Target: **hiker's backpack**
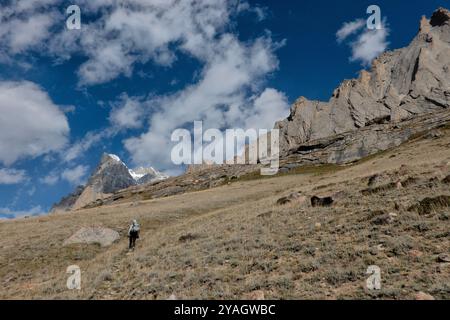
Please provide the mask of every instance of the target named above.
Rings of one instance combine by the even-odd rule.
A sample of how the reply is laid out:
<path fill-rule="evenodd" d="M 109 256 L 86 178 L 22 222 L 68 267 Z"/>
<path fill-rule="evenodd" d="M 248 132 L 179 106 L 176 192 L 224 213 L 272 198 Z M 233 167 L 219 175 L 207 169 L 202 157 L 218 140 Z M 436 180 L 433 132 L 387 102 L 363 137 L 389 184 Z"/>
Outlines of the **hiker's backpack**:
<path fill-rule="evenodd" d="M 138 224 L 134 224 L 131 229 L 131 231 L 135 232 L 139 232 L 140 230 L 140 225 Z"/>

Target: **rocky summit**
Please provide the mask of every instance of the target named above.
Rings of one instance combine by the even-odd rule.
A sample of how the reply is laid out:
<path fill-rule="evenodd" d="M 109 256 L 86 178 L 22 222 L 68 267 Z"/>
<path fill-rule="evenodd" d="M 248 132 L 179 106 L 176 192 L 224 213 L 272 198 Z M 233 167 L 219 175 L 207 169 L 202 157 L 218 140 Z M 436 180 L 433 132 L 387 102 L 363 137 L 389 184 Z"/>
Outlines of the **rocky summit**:
<path fill-rule="evenodd" d="M 303 144 L 312 141 L 325 138 L 371 126 L 391 122 L 400 122 L 422 114 L 441 111 L 450 107 L 450 12 L 446 9 L 440 8 L 432 15 L 431 19 L 422 18 L 418 34 L 407 47 L 383 54 L 373 61 L 370 71 L 362 70 L 358 79 L 346 80 L 336 89 L 328 102 L 311 101 L 303 97 L 299 98 L 292 106 L 290 116 L 286 119 L 276 123 L 275 128 L 280 129 L 280 148 L 282 156 L 286 156 Z M 376 152 L 380 149 L 374 145 L 376 139 L 366 139 L 364 143 L 369 152 L 372 144 Z"/>
<path fill-rule="evenodd" d="M 70 195 L 62 199 L 59 203 L 54 205 L 52 209 L 52 213 L 76 210 L 81 208 L 95 201 L 109 196 L 121 190 L 132 186 L 149 184 L 154 182 L 163 180 L 169 177 L 151 168 L 147 168 L 141 167 L 135 170 L 129 169 L 125 163 L 116 155 L 104 153 L 102 156 L 99 164 L 85 186 L 80 186 Z"/>

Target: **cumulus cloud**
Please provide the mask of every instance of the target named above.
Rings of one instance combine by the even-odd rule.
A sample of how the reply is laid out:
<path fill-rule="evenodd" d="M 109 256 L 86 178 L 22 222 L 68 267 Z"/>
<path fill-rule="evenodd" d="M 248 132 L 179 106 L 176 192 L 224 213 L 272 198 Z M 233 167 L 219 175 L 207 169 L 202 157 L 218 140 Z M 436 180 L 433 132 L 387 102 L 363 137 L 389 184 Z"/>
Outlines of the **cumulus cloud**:
<path fill-rule="evenodd" d="M 287 98 L 283 93 L 271 88 L 267 88 L 262 92 L 260 96 L 256 98 L 253 104 L 253 108 L 249 108 L 250 114 L 246 117 L 245 124 L 245 128 L 269 129 L 273 128 L 274 122 L 286 118 L 289 112 L 289 106 Z"/>
<path fill-rule="evenodd" d="M 80 83 L 84 85 L 93 85 L 107 82 L 121 75 L 130 76 L 136 63 L 146 63 L 150 61 L 163 66 L 170 66 L 176 59 L 175 50 L 181 50 L 194 57 L 199 58 L 204 55 L 204 49 L 208 41 L 213 41 L 218 32 L 228 23 L 230 14 L 229 1 L 205 0 L 201 1 L 189 0 L 154 0 L 150 1 L 144 0 L 123 1 L 123 5 L 118 5 L 116 1 L 102 1 L 80 0 L 78 4 L 82 7 L 84 13 L 98 18 L 83 24 L 82 29 L 78 34 L 65 30 L 50 40 L 49 49 L 53 54 L 69 56 L 75 53 L 81 53 L 89 58 L 79 69 Z"/>
<path fill-rule="evenodd" d="M 83 184 L 86 177 L 88 173 L 89 167 L 83 165 L 79 165 L 71 168 L 67 168 L 63 170 L 59 169 L 54 170 L 50 172 L 45 176 L 39 179 L 40 183 L 48 186 L 52 186 L 56 185 L 59 181 L 64 180 L 68 182 L 73 185 L 78 185 Z"/>
<path fill-rule="evenodd" d="M 40 1 L 34 0 L 26 1 L 12 1 L 6 5 L 2 5 L 2 13 L 0 16 L 0 41 L 2 45 L 0 49 L 3 53 L 8 55 L 22 53 L 29 49 L 37 49 L 42 48 L 46 41 L 51 36 L 51 28 L 57 21 L 62 21 L 63 17 L 56 8 L 52 6 L 59 2 L 59 0 L 44 0 Z"/>
<path fill-rule="evenodd" d="M 389 30 L 385 27 L 381 28 L 383 29 L 367 30 L 361 34 L 355 42 L 351 43 L 352 53 L 351 61 L 360 61 L 364 65 L 370 65 L 373 59 L 374 59 L 386 50 L 389 44 L 387 38 L 389 34 Z"/>
<path fill-rule="evenodd" d="M 71 162 L 80 158 L 86 152 L 92 147 L 113 136 L 117 133 L 116 129 L 111 127 L 103 130 L 87 132 L 84 137 L 83 137 L 65 149 L 60 153 L 61 157 L 64 162 Z"/>
<path fill-rule="evenodd" d="M 340 42 L 344 41 L 346 38 L 355 33 L 364 27 L 366 23 L 363 19 L 357 19 L 357 20 L 349 22 L 344 23 L 342 27 L 336 32 L 337 41 Z"/>
<path fill-rule="evenodd" d="M 8 32 L 7 39 L 6 40 L 12 52 L 15 53 L 21 52 L 33 46 L 41 45 L 43 40 L 47 38 L 50 34 L 49 29 L 52 25 L 55 18 L 53 15 L 45 14 L 39 14 L 28 17 L 26 20 L 14 20 L 9 23 L 10 30 Z"/>
<path fill-rule="evenodd" d="M 19 159 L 27 157 L 36 157 L 50 152 L 59 150 L 65 146 L 69 132 L 69 127 L 67 119 L 64 114 L 52 101 L 46 92 L 36 84 L 27 81 L 17 82 L 7 82 L 0 82 L 0 161 L 6 165 L 10 165 Z"/>
<path fill-rule="evenodd" d="M 49 186 L 53 186 L 54 185 L 59 181 L 60 177 L 58 173 L 54 172 L 50 172 L 49 174 L 44 177 L 38 180 L 41 182 L 41 183 Z"/>
<path fill-rule="evenodd" d="M 365 27 L 366 23 L 363 19 L 358 19 L 351 22 L 346 22 L 336 34 L 337 41 L 341 43 L 348 39 L 351 35 L 356 35 L 356 38 L 348 43 L 352 51 L 350 61 L 355 62 L 359 62 L 364 66 L 369 66 L 374 59 L 386 50 L 389 44 L 387 40 L 389 33 L 389 28 L 387 27 L 386 20 L 383 20 L 381 28 L 372 30 Z"/>
<path fill-rule="evenodd" d="M 1 168 L 0 171 L 0 185 L 3 184 L 9 185 L 13 184 L 17 184 L 23 182 L 28 179 L 27 178 L 26 173 L 24 170 L 17 170 L 13 169 Z"/>
<path fill-rule="evenodd" d="M 258 117 L 262 118 L 261 112 L 265 108 L 270 109 L 272 115 L 281 113 L 279 108 L 284 108 L 287 113 L 287 103 L 278 103 L 273 112 L 268 101 L 275 96 L 274 91 L 270 90 L 262 94 L 262 98 L 252 103 L 254 99 L 248 92 L 260 92 L 260 83 L 267 74 L 277 69 L 278 61 L 274 53 L 278 45 L 273 43 L 268 37 L 260 38 L 249 44 L 242 43 L 234 36 L 226 33 L 218 42 L 212 43 L 214 53 L 204 68 L 199 81 L 172 95 L 154 98 L 150 104 L 156 107 L 157 111 L 151 115 L 149 131 L 143 135 L 125 140 L 125 146 L 136 164 L 146 164 L 151 163 L 166 168 L 171 166 L 170 157 L 170 138 L 173 130 L 197 120 L 202 120 L 205 129 L 210 128 L 242 127 L 246 126 L 245 120 L 250 116 L 254 116 L 252 125 L 271 129 L 278 118 L 273 119 L 269 124 L 266 117 L 262 123 L 256 123 Z M 280 95 L 271 102 L 283 100 Z"/>
<path fill-rule="evenodd" d="M 118 105 L 113 108 L 110 114 L 109 119 L 113 126 L 119 129 L 134 129 L 139 128 L 143 125 L 144 117 L 145 113 L 142 105 L 140 101 L 136 98 L 131 98 L 126 95 L 124 95 L 121 99 Z"/>
<path fill-rule="evenodd" d="M 70 169 L 66 169 L 62 172 L 61 177 L 63 179 L 67 181 L 73 185 L 78 185 L 83 184 L 84 181 L 83 181 L 86 176 L 88 172 L 89 168 L 88 166 L 80 165 Z"/>
<path fill-rule="evenodd" d="M 84 17 L 81 30 L 68 30 L 48 25 L 45 21 L 62 22 L 55 18 L 48 20 L 63 0 L 44 0 L 41 5 L 33 0 L 34 6 L 25 6 L 23 15 L 10 14 L 1 22 L 5 27 L 17 20 L 26 28 L 29 17 L 43 15 L 35 22 L 43 25 L 36 41 L 24 46 L 19 45 L 27 41 L 16 40 L 15 50 L 10 45 L 8 54 L 29 52 L 34 50 L 52 56 L 60 62 L 73 56 L 84 57 L 85 61 L 78 69 L 79 83 L 83 86 L 95 85 L 109 82 L 121 76 L 132 76 L 136 65 L 150 63 L 170 67 L 182 54 L 195 59 L 201 66 L 195 82 L 172 94 L 158 96 L 144 101 L 130 96 L 123 104 L 114 106 L 110 114 L 111 128 L 97 132 L 90 132 L 83 138 L 61 153 L 63 160 L 70 163 L 94 145 L 117 134 L 121 129 L 138 129 L 148 124 L 144 134 L 124 140 L 124 144 L 136 164 L 150 164 L 170 166 L 170 137 L 172 130 L 197 120 L 203 120 L 206 128 L 244 127 L 251 124 L 272 128 L 277 116 L 288 110 L 286 99 L 282 93 L 264 87 L 265 78 L 279 68 L 275 52 L 283 43 L 274 43 L 269 32 L 264 36 L 244 42 L 240 41 L 238 35 L 231 32 L 231 19 L 244 12 L 252 12 L 259 20 L 266 19 L 266 9 L 250 4 L 246 1 L 188 0 L 97 0 L 77 0 Z M 48 31 L 54 30 L 50 37 Z"/>
<path fill-rule="evenodd" d="M 3 54 L 10 55 L 34 50 L 54 57 L 58 60 L 68 59 L 74 55 L 82 55 L 88 60 L 80 66 L 78 73 L 81 85 L 94 85 L 108 82 L 122 75 L 131 77 L 136 63 L 146 63 L 150 61 L 163 66 L 170 66 L 177 58 L 176 54 L 181 51 L 203 61 L 207 60 L 211 52 L 209 43 L 226 30 L 232 16 L 246 11 L 253 12 L 260 21 L 266 17 L 266 9 L 256 6 L 251 6 L 246 2 L 207 0 L 126 0 L 122 1 L 108 0 L 95 1 L 87 0 L 80 0 L 76 2 L 82 9 L 84 18 L 81 30 L 68 30 L 64 28 L 56 28 L 58 24 L 63 25 L 66 17 L 61 14 L 61 7 L 65 2 L 61 0 L 34 1 L 13 2 L 2 6 L 3 13 L 0 17 L 0 39 L 3 45 Z M 24 2 L 30 5 L 20 5 Z"/>

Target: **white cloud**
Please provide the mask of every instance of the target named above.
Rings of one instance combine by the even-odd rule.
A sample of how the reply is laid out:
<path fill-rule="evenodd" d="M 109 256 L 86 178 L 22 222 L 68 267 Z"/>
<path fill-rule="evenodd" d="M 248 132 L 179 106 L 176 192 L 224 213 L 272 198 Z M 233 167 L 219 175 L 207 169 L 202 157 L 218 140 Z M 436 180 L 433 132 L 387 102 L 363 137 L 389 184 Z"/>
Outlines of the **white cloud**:
<path fill-rule="evenodd" d="M 262 8 L 258 6 L 252 6 L 246 1 L 239 1 L 239 3 L 237 7 L 237 11 L 238 13 L 245 12 L 247 11 L 255 14 L 259 22 L 267 18 L 267 10 L 266 8 Z"/>
<path fill-rule="evenodd" d="M 50 7 L 56 4 L 59 0 L 30 0 L 26 1 L 13 1 L 6 5 L 2 5 L 2 13 L 0 16 L 0 43 L 2 43 L 0 50 L 9 55 L 13 54 L 22 53 L 27 50 L 32 49 L 37 49 L 42 48 L 46 41 L 51 35 L 50 29 L 57 21 L 62 21 L 63 17 L 55 7 Z"/>
<path fill-rule="evenodd" d="M 14 2 L 2 7 L 3 13 L 0 17 L 0 40 L 4 47 L 0 51 L 7 55 L 35 51 L 53 56 L 57 60 L 69 59 L 73 55 L 81 55 L 87 57 L 87 61 L 79 67 L 78 73 L 81 85 L 93 85 L 108 82 L 122 75 L 131 77 L 136 63 L 146 63 L 150 61 L 163 66 L 170 66 L 177 58 L 176 54 L 183 52 L 205 62 L 212 53 L 210 45 L 227 27 L 231 17 L 236 13 L 247 11 L 253 12 L 260 21 L 266 17 L 266 9 L 243 2 L 237 6 L 235 0 L 220 1 L 214 0 L 125 0 L 121 1 L 111 0 L 80 0 L 76 2 L 82 9 L 83 15 L 91 18 L 82 20 L 82 29 L 74 31 L 64 28 L 65 17 L 61 12 L 62 0 L 54 0 L 36 1 L 19 1 L 31 4 L 23 5 Z M 58 24 L 64 26 L 58 28 Z"/>
<path fill-rule="evenodd" d="M 249 108 L 249 114 L 246 118 L 245 125 L 246 128 L 264 129 L 272 129 L 276 121 L 286 118 L 289 114 L 289 106 L 286 95 L 272 88 L 268 88 L 263 91 L 259 97 L 254 100 L 253 108 Z"/>
<path fill-rule="evenodd" d="M 176 59 L 175 51 L 180 50 L 200 59 L 204 54 L 204 50 L 207 45 L 229 21 L 229 1 L 204 0 L 200 1 L 190 0 L 130 0 L 122 1 L 120 6 L 116 1 L 103 1 L 79 0 L 78 4 L 86 14 L 96 14 L 98 18 L 92 21 L 83 23 L 81 32 L 75 34 L 70 31 L 65 30 L 51 39 L 49 43 L 49 50 L 54 54 L 68 57 L 72 54 L 81 53 L 89 58 L 79 69 L 80 83 L 84 85 L 93 85 L 107 82 L 121 75 L 130 76 L 136 63 L 145 63 L 151 61 L 159 65 L 170 66 Z"/>
<path fill-rule="evenodd" d="M 70 183 L 74 185 L 78 185 L 83 184 L 84 181 L 83 181 L 86 176 L 89 169 L 89 167 L 87 166 L 79 165 L 73 168 L 64 170 L 61 175 L 62 179 L 66 180 Z"/>
<path fill-rule="evenodd" d="M 36 187 L 34 186 L 32 186 L 27 192 L 27 193 L 30 197 L 34 195 L 36 191 Z"/>
<path fill-rule="evenodd" d="M 137 129 L 149 122 L 149 129 L 140 136 L 123 141 L 135 164 L 150 164 L 169 166 L 170 135 L 172 130 L 195 120 L 204 120 L 206 127 L 242 127 L 247 125 L 246 118 L 251 118 L 253 122 L 260 121 L 260 125 L 273 127 L 268 116 L 264 116 L 262 110 L 270 112 L 271 116 L 277 117 L 286 106 L 282 93 L 265 89 L 264 82 L 267 76 L 278 68 L 278 60 L 273 52 L 282 44 L 272 42 L 269 31 L 264 37 L 241 42 L 236 34 L 230 33 L 230 19 L 245 11 L 255 14 L 259 21 L 267 17 L 266 9 L 250 4 L 246 1 L 237 2 L 233 0 L 224 1 L 210 0 L 97 0 L 80 0 L 76 3 L 82 8 L 83 15 L 87 15 L 91 19 L 83 19 L 81 31 L 52 28 L 56 32 L 50 36 L 44 32 L 37 37 L 38 41 L 20 49 L 20 53 L 33 50 L 44 51 L 60 62 L 75 55 L 87 58 L 78 70 L 79 83 L 85 86 L 106 83 L 120 76 L 132 76 L 136 64 L 152 63 L 170 67 L 181 53 L 197 60 L 202 66 L 197 80 L 176 93 L 152 98 L 139 104 L 140 99 L 129 98 L 130 102 L 114 108 L 110 115 L 111 127 L 103 131 L 87 133 L 85 137 L 60 153 L 64 161 L 69 162 L 74 160 L 103 139 L 112 137 L 121 129 L 128 128 Z M 36 2 L 34 11 L 30 15 L 31 5 L 28 12 L 19 18 L 26 26 L 26 18 L 39 14 L 50 16 L 54 8 L 46 10 Z M 13 15 L 1 23 L 8 24 L 19 17 Z M 62 4 L 57 0 L 46 0 L 51 3 Z M 43 15 L 38 21 L 45 20 Z"/>
<path fill-rule="evenodd" d="M 359 62 L 364 66 L 369 66 L 374 59 L 386 50 L 389 44 L 387 38 L 389 35 L 389 30 L 386 23 L 386 20 L 383 20 L 381 29 L 376 29 L 372 30 L 365 27 L 366 23 L 363 19 L 358 19 L 354 21 L 344 23 L 341 29 L 336 34 L 337 40 L 340 44 L 350 36 L 355 34 L 357 35 L 356 40 L 350 41 L 349 45 L 352 51 L 350 61 L 355 62 Z"/>
<path fill-rule="evenodd" d="M 70 162 L 79 158 L 92 147 L 113 136 L 116 134 L 116 130 L 113 128 L 109 128 L 95 132 L 92 131 L 85 134 L 83 138 L 76 142 L 66 149 L 61 152 L 61 156 L 64 162 Z"/>
<path fill-rule="evenodd" d="M 42 184 L 45 184 L 51 186 L 55 185 L 59 180 L 60 178 L 58 173 L 54 172 L 50 172 L 47 176 L 44 177 L 39 180 Z"/>
<path fill-rule="evenodd" d="M 153 105 L 158 111 L 153 113 L 150 120 L 150 128 L 148 132 L 138 137 L 125 140 L 125 146 L 130 153 L 134 162 L 142 165 L 150 163 L 165 169 L 171 167 L 170 156 L 171 145 L 170 138 L 173 130 L 197 120 L 204 120 L 204 130 L 208 128 L 244 127 L 246 118 L 253 115 L 256 119 L 264 108 L 270 109 L 269 97 L 275 98 L 274 91 L 268 90 L 257 103 L 253 104 L 252 92 L 260 92 L 262 81 L 267 74 L 277 69 L 278 61 L 273 53 L 277 46 L 268 38 L 260 38 L 249 44 L 242 43 L 234 36 L 226 33 L 219 41 L 211 44 L 213 52 L 203 70 L 200 80 L 196 83 L 172 95 L 155 98 L 149 104 Z M 278 104 L 275 108 L 276 114 L 280 114 L 279 109 L 287 106 L 287 103 L 279 103 L 282 95 L 278 95 L 276 100 Z M 266 117 L 264 125 L 272 127 L 279 118 L 272 119 L 272 123 L 268 125 Z M 263 103 L 265 99 L 267 103 Z"/>
<path fill-rule="evenodd" d="M 18 184 L 27 180 L 26 172 L 23 170 L 19 170 L 3 168 L 1 169 L 0 170 L 0 185 L 3 184 L 11 185 L 12 184 Z"/>
<path fill-rule="evenodd" d="M 366 24 L 366 22 L 362 19 L 357 19 L 357 20 L 350 22 L 348 22 L 344 23 L 342 27 L 336 32 L 337 41 L 340 42 L 344 41 L 346 38 L 362 29 Z"/>
<path fill-rule="evenodd" d="M 0 161 L 6 165 L 10 165 L 19 159 L 27 157 L 36 157 L 54 151 L 59 150 L 66 144 L 69 131 L 69 127 L 68 122 L 64 114 L 51 100 L 47 94 L 37 85 L 31 82 L 25 81 L 20 82 L 0 82 Z"/>
<path fill-rule="evenodd" d="M 387 36 L 389 35 L 389 31 L 385 26 L 381 29 L 371 30 L 367 29 L 365 32 L 360 35 L 356 41 L 351 44 L 352 54 L 351 61 L 360 61 L 364 65 L 370 65 L 373 59 L 374 59 L 386 50 L 389 44 L 387 40 Z"/>
<path fill-rule="evenodd" d="M 20 20 L 16 19 L 11 21 L 9 24 L 10 28 L 6 40 L 12 53 L 19 53 L 31 47 L 40 46 L 43 40 L 47 38 L 50 34 L 49 28 L 52 26 L 56 17 L 48 14 L 39 14 L 28 17 L 26 20 Z"/>
<path fill-rule="evenodd" d="M 139 128 L 143 125 L 144 117 L 144 110 L 141 102 L 134 98 L 131 98 L 126 95 L 124 95 L 121 100 L 119 105 L 113 108 L 110 114 L 109 119 L 113 126 L 119 129 L 134 129 Z"/>
<path fill-rule="evenodd" d="M 8 219 L 19 218 L 27 216 L 36 216 L 46 214 L 43 209 L 39 206 L 36 206 L 28 210 L 19 210 L 15 211 L 8 208 L 0 208 L 0 219 Z"/>

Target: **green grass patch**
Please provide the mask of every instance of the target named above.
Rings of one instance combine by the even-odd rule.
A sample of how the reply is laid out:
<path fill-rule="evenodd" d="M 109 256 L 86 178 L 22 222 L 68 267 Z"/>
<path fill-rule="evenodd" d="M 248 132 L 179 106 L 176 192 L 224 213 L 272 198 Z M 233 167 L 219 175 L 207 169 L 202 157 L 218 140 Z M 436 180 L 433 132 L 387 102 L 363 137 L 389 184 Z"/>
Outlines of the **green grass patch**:
<path fill-rule="evenodd" d="M 332 173 L 342 170 L 346 168 L 346 166 L 339 165 L 335 164 L 325 164 L 321 165 L 310 165 L 300 166 L 292 169 L 287 172 L 281 173 L 275 174 L 277 175 L 267 176 L 261 175 L 259 170 L 246 174 L 237 178 L 230 178 L 226 179 L 225 184 L 237 182 L 272 179 L 285 176 L 296 175 L 313 175 L 315 176 Z"/>

